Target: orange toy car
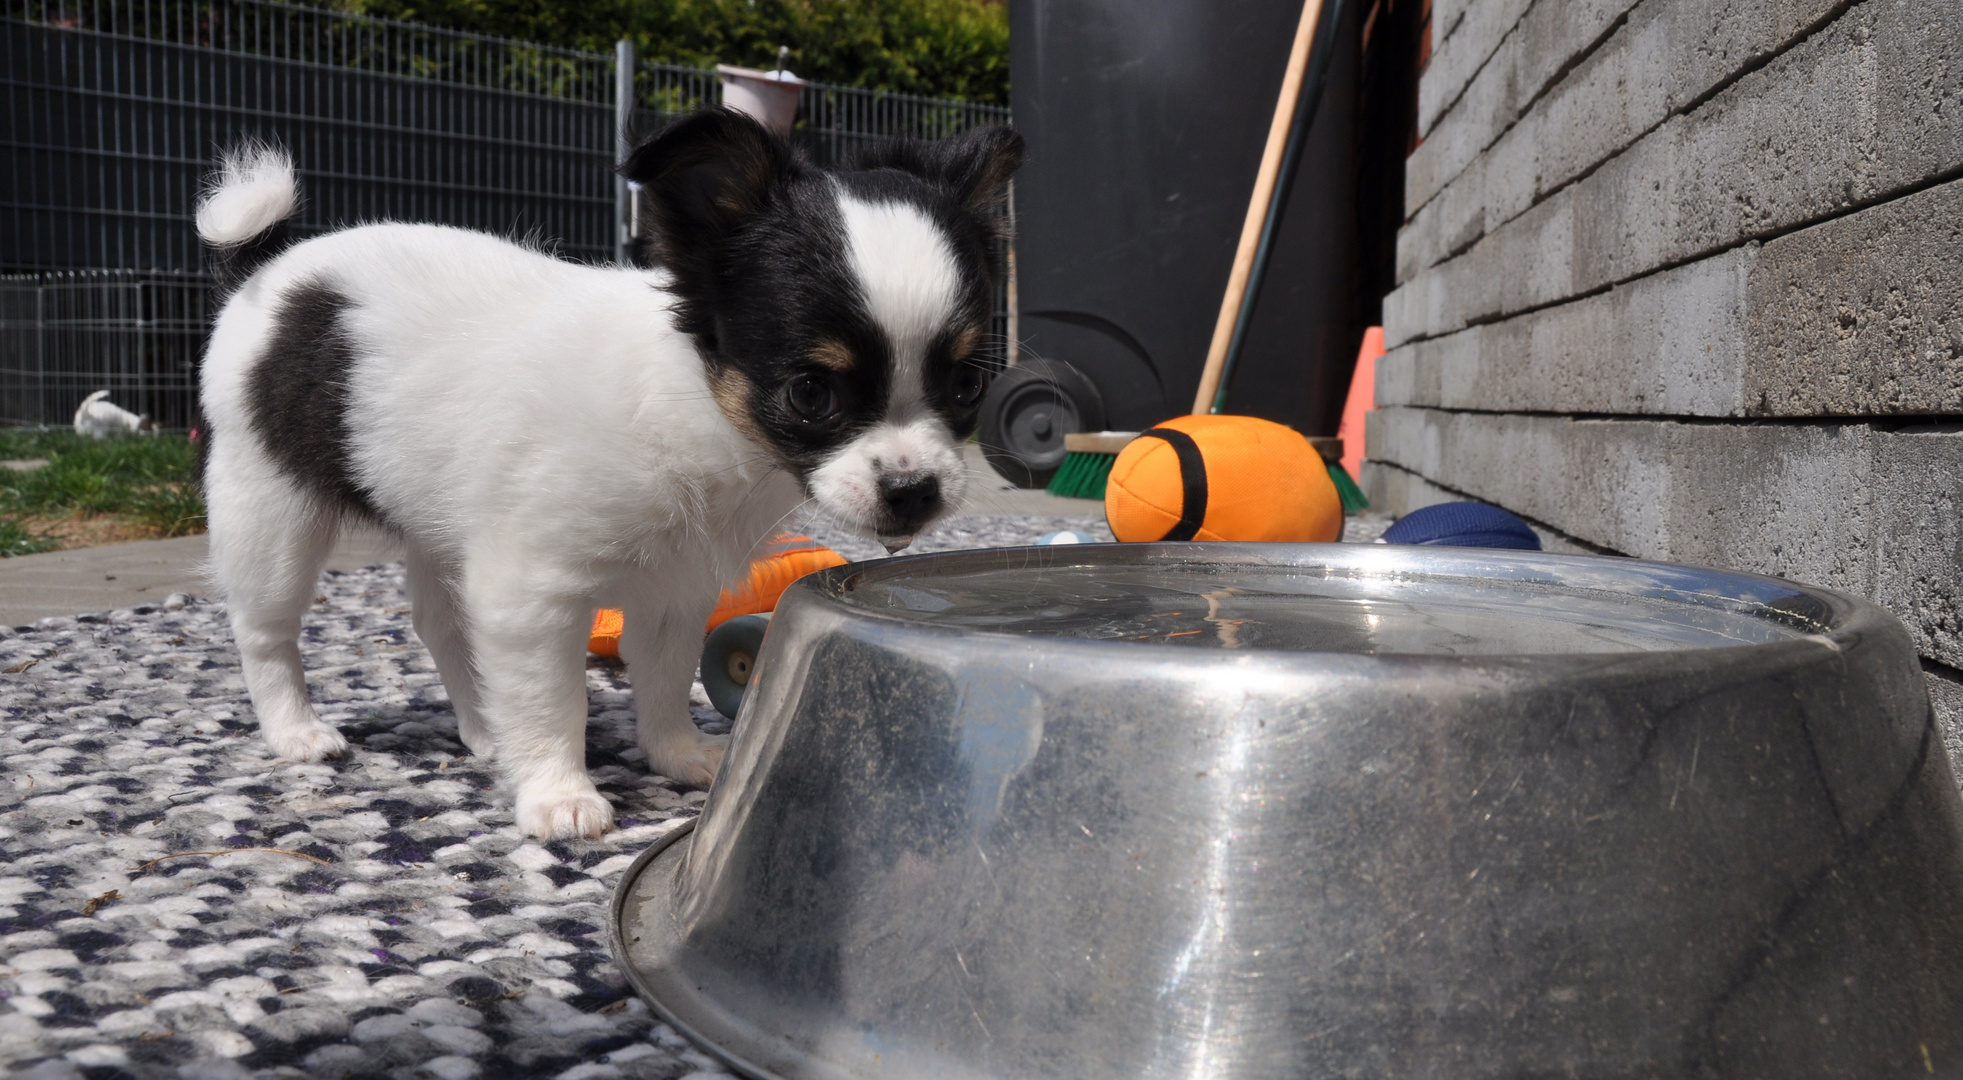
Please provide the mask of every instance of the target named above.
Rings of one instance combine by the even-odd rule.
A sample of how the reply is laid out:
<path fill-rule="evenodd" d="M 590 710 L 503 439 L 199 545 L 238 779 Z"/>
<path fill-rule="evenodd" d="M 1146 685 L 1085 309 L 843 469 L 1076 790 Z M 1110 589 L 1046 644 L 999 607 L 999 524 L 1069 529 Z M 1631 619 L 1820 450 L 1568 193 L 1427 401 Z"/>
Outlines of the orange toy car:
<path fill-rule="evenodd" d="M 734 617 L 772 611 L 786 589 L 798 579 L 810 573 L 844 564 L 847 560 L 831 549 L 805 536 L 781 535 L 773 540 L 767 553 L 753 562 L 747 580 L 740 588 L 724 590 L 717 607 L 704 628 L 706 634 Z M 589 650 L 598 655 L 617 659 L 624 616 L 618 609 L 601 609 L 596 613 L 589 639 Z"/>

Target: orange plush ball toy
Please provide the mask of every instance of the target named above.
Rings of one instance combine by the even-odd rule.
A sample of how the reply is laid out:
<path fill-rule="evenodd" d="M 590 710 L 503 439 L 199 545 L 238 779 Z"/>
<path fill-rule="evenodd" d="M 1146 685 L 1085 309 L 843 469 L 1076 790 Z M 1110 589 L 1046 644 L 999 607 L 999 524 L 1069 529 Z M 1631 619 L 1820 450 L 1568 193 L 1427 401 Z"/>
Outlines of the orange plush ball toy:
<path fill-rule="evenodd" d="M 1247 416 L 1195 415 L 1172 419 L 1144 432 L 1120 452 L 1108 478 L 1105 499 L 1107 519 L 1117 540 L 1135 542 L 1166 540 L 1328 542 L 1340 539 L 1343 519 L 1341 500 L 1324 462 L 1305 436 L 1281 424 Z"/>

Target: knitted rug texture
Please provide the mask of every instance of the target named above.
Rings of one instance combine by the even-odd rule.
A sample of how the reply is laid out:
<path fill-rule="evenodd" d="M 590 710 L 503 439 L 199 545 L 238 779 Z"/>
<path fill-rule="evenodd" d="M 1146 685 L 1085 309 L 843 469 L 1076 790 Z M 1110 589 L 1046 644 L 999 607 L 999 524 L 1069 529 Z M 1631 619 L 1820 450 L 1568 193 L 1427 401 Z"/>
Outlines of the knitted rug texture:
<path fill-rule="evenodd" d="M 222 603 L 207 601 L 52 619 L 0 632 L 0 1070 L 31 1078 L 429 1077 L 720 1078 L 730 1075 L 656 1019 L 628 987 L 606 948 L 607 903 L 626 865 L 655 839 L 698 811 L 706 796 L 648 772 L 636 745 L 627 671 L 612 662 L 589 662 L 588 768 L 619 816 L 617 830 L 598 840 L 536 842 L 521 836 L 491 768 L 466 753 L 432 660 L 412 632 L 399 564 L 325 575 L 301 642 L 314 703 L 351 741 L 347 758 L 314 765 L 276 761 L 257 734 Z M 1063 527 L 1110 538 L 1101 521 L 965 516 L 922 536 L 915 552 L 1024 543 Z M 807 530 L 852 558 L 879 557 L 879 547 L 816 525 Z M 693 712 L 704 731 L 728 730 L 696 686 Z"/>
<path fill-rule="evenodd" d="M 0 634 L 0 1071 L 35 1077 L 437 1076 L 709 1078 L 729 1075 L 657 1021 L 629 989 L 605 947 L 607 902 L 625 866 L 664 830 L 697 812 L 706 795 L 647 772 L 637 746 L 626 669 L 594 659 L 589 664 L 588 766 L 620 825 L 601 840 L 539 842 L 521 837 L 492 769 L 466 753 L 432 661 L 413 633 L 399 564 L 325 575 L 301 642 L 315 706 L 351 740 L 349 757 L 316 765 L 276 761 L 257 734 L 222 603 L 196 601 L 176 611 L 146 607 L 43 621 Z M 919 540 L 917 551 L 1022 543 L 1063 527 L 1109 535 L 1086 521 L 971 517 L 953 519 Z M 880 556 L 879 547 L 816 525 L 810 530 L 851 558 Z M 728 730 L 696 687 L 693 712 L 704 731 Z"/>

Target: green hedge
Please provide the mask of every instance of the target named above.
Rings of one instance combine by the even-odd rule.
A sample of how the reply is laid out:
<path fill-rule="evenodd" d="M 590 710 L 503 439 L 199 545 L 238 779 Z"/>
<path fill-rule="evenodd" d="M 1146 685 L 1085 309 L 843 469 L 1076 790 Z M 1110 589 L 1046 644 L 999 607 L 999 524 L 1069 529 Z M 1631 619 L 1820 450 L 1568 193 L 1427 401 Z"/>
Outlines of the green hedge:
<path fill-rule="evenodd" d="M 780 45 L 791 49 L 788 65 L 799 76 L 829 83 L 1002 104 L 1008 101 L 1008 19 L 1004 0 L 558 0 L 552 4 L 516 0 L 328 0 L 331 7 L 372 15 L 412 20 L 464 31 L 597 51 L 610 51 L 619 38 L 633 39 L 641 58 L 701 66 L 721 63 L 773 68 Z"/>

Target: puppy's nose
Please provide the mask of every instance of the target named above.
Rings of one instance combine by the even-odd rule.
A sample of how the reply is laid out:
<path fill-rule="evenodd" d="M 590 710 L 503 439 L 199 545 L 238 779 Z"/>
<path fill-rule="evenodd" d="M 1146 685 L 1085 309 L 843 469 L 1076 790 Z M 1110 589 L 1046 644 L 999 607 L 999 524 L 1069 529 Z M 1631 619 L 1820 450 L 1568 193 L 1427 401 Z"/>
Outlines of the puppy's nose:
<path fill-rule="evenodd" d="M 904 474 L 880 477 L 879 490 L 887 512 L 895 522 L 910 526 L 922 523 L 938 509 L 941 500 L 940 487 L 937 477 L 932 474 Z"/>

